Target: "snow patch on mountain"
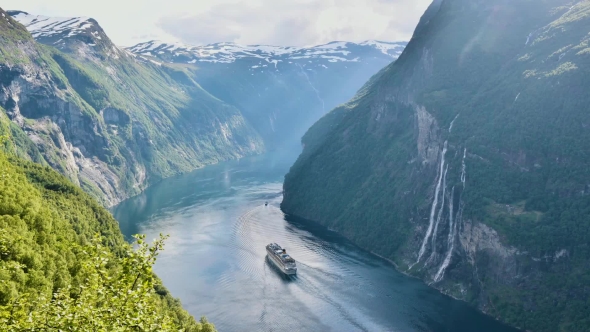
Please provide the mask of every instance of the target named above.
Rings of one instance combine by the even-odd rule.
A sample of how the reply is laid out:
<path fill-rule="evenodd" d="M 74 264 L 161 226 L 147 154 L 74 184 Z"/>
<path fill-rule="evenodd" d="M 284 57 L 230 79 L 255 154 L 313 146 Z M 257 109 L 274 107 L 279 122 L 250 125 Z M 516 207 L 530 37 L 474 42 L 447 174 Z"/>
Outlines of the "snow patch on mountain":
<path fill-rule="evenodd" d="M 86 32 L 94 27 L 95 27 L 96 21 L 88 17 L 51 17 L 39 15 L 32 15 L 26 12 L 20 11 L 7 11 L 15 20 L 24 25 L 34 38 L 45 37 L 50 37 L 58 34 L 63 35 L 66 37 L 71 37 L 78 34 Z"/>
<path fill-rule="evenodd" d="M 262 45 L 241 45 L 233 43 L 218 43 L 201 46 L 192 46 L 179 43 L 170 43 L 154 40 L 127 48 L 133 53 L 148 56 L 162 58 L 166 56 L 165 62 L 179 63 L 211 62 L 218 63 L 232 63 L 239 59 L 259 59 L 276 65 L 281 61 L 308 59 L 324 59 L 330 62 L 358 62 L 360 58 L 356 55 L 359 51 L 374 50 L 394 60 L 399 56 L 405 47 L 405 42 L 366 41 L 361 43 L 344 42 L 340 41 L 309 47 L 298 47 Z"/>
<path fill-rule="evenodd" d="M 405 43 L 397 43 L 385 42 L 373 40 L 369 40 L 361 43 L 358 45 L 366 46 L 370 46 L 376 48 L 384 54 L 389 55 L 396 58 L 400 56 L 404 48 L 401 48 L 400 49 L 400 44 L 403 44 L 405 48 Z"/>
<path fill-rule="evenodd" d="M 123 49 L 115 47 L 95 20 L 88 17 L 51 17 L 39 15 L 34 15 L 21 11 L 7 11 L 11 16 L 20 23 L 24 25 L 34 38 L 43 43 L 53 45 L 61 49 L 76 45 L 80 42 L 87 44 L 90 48 L 99 47 L 106 52 L 108 56 L 116 58 L 120 55 L 129 55 L 139 56 L 147 62 L 158 63 L 181 63 L 185 64 L 208 63 L 231 63 L 241 60 L 249 62 L 250 69 L 267 67 L 264 63 L 268 64 L 268 68 L 277 71 L 280 67 L 295 62 L 304 66 L 307 64 L 326 65 L 333 63 L 349 63 L 371 61 L 378 58 L 389 61 L 397 59 L 405 47 L 407 43 L 403 42 L 387 42 L 372 40 L 356 43 L 341 41 L 336 41 L 321 45 L 304 47 L 261 45 L 241 45 L 229 42 L 225 42 L 199 46 L 195 46 L 178 43 L 171 43 L 153 40 Z M 68 43 L 75 40 L 75 44 Z"/>

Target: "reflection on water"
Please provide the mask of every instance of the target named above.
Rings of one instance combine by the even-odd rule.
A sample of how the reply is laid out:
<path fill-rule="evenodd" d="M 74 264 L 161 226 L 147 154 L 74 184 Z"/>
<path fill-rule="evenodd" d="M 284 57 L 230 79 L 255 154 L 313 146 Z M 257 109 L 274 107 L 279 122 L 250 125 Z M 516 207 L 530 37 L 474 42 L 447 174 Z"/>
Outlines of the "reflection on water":
<path fill-rule="evenodd" d="M 282 179 L 292 160 L 282 160 L 274 156 L 265 156 L 211 166 L 183 176 L 167 180 L 149 189 L 144 193 L 117 206 L 113 212 L 126 236 L 139 232 L 155 238 L 158 233 L 171 234 L 165 250 L 159 258 L 155 270 L 173 294 L 181 299 L 185 307 L 195 316 L 206 315 L 222 331 L 445 331 L 469 332 L 514 331 L 475 311 L 462 303 L 443 296 L 420 281 L 400 274 L 387 262 L 360 249 L 342 237 L 314 223 L 285 216 L 278 207 L 281 201 Z M 279 243 L 297 260 L 298 272 L 297 276 L 286 276 L 266 260 L 265 245 L 271 242 Z"/>

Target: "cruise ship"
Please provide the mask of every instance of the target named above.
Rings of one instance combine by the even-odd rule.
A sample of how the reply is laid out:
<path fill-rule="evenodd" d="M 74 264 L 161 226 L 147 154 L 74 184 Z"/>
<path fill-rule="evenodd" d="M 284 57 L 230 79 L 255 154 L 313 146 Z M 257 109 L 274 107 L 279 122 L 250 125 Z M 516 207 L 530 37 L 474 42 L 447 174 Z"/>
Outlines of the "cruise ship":
<path fill-rule="evenodd" d="M 267 255 L 271 262 L 284 273 L 288 275 L 295 275 L 297 271 L 296 263 L 294 259 L 287 254 L 285 249 L 281 248 L 278 244 L 272 243 L 266 246 Z"/>

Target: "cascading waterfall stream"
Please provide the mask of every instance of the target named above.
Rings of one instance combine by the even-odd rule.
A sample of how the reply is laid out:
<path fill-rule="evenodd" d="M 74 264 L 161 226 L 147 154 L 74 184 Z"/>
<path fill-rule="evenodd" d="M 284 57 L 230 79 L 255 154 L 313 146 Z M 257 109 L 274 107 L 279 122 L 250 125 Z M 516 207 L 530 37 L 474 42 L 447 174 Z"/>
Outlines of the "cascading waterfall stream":
<path fill-rule="evenodd" d="M 454 201 L 453 199 L 455 187 L 452 187 L 451 194 L 451 198 L 449 201 L 449 221 L 450 229 L 453 229 L 454 225 L 454 214 L 453 216 L 454 210 L 454 205 L 453 207 Z M 448 244 L 452 242 L 453 234 L 452 232 L 449 232 L 448 240 Z"/>
<path fill-rule="evenodd" d="M 426 251 L 429 240 L 431 241 L 431 254 L 425 264 L 427 265 L 435 260 L 437 255 L 436 250 L 436 243 L 439 225 L 443 217 L 443 213 L 445 208 L 446 188 L 446 179 L 449 167 L 445 163 L 445 157 L 449 141 L 445 141 L 441 155 L 441 159 L 437 177 L 437 183 L 429 217 L 429 225 L 421 245 L 416 262 L 410 265 L 409 269 L 411 269 L 420 262 Z M 447 246 L 448 250 L 446 254 L 443 262 L 435 276 L 434 282 L 440 281 L 444 275 L 444 272 L 450 263 L 452 256 L 457 229 L 457 222 L 454 218 L 454 193 L 455 187 L 453 186 L 451 192 L 448 205 L 449 211 L 449 234 L 447 238 Z M 466 155 L 466 147 L 463 155 L 460 179 L 464 190 L 466 177 L 465 173 L 466 169 L 465 161 Z M 458 113 L 450 124 L 448 130 L 451 134 L 455 122 L 459 116 Z M 441 192 L 442 185 L 442 197 L 437 214 L 437 209 L 439 206 L 439 196 Z"/>
<path fill-rule="evenodd" d="M 297 64 L 309 84 L 314 91 L 318 99 L 322 104 L 322 109 L 325 114 L 326 110 L 325 107 L 325 103 L 324 101 L 321 97 L 319 90 L 315 87 L 309 77 L 309 76 L 305 70 L 301 65 Z"/>
<path fill-rule="evenodd" d="M 426 233 L 424 238 L 419 252 L 417 261 L 409 267 L 410 269 L 420 261 L 425 252 L 428 241 L 429 240 L 433 230 L 435 214 L 438 203 L 438 199 L 443 177 L 444 177 L 445 155 L 447 151 L 447 141 L 445 141 L 441 155 L 441 160 L 439 170 L 438 180 L 437 185 L 435 189 L 435 193 L 434 198 L 431 209 L 429 221 L 429 226 Z"/>
<path fill-rule="evenodd" d="M 439 224 L 442 218 L 444 208 L 446 193 L 446 177 L 448 170 L 448 164 L 446 166 L 443 178 L 442 187 L 443 189 L 442 194 L 442 198 L 440 207 L 435 224 L 434 230 L 432 236 L 431 245 L 432 251 L 431 255 L 425 264 L 428 264 L 436 258 L 436 241 L 438 230 Z"/>
<path fill-rule="evenodd" d="M 531 37 L 532 39 L 533 33 L 532 31 L 527 37 L 527 39 L 525 43 L 525 46 L 529 44 Z"/>
<path fill-rule="evenodd" d="M 457 114 L 453 120 L 451 122 L 448 130 L 450 134 L 452 131 L 452 127 L 453 129 L 454 124 L 458 117 L 459 117 L 460 113 L 458 114 Z"/>
<path fill-rule="evenodd" d="M 466 147 L 464 150 L 464 153 L 462 161 L 462 166 L 461 177 L 460 179 L 462 183 L 463 187 L 464 188 L 465 188 L 466 176 L 466 166 L 465 162 L 466 154 Z"/>
<path fill-rule="evenodd" d="M 434 282 L 439 282 L 443 277 L 446 270 L 449 265 L 451 260 L 454 247 L 455 240 L 457 232 L 457 224 L 461 221 L 463 209 L 463 205 L 460 206 L 459 210 L 455 219 L 453 217 L 453 208 L 454 186 L 451 192 L 451 198 L 449 201 L 449 221 L 448 250 L 444 260 L 434 278 Z M 465 147 L 462 160 L 462 164 L 461 175 L 460 179 L 464 190 L 466 181 L 466 165 L 465 161 L 466 157 L 466 149 Z"/>
<path fill-rule="evenodd" d="M 451 198 L 449 201 L 449 223 L 448 250 L 446 256 L 436 275 L 435 274 L 434 282 L 440 281 L 444 275 L 446 269 L 450 263 L 454 246 L 456 231 L 456 224 L 453 218 L 453 204 L 454 186 L 451 191 Z"/>

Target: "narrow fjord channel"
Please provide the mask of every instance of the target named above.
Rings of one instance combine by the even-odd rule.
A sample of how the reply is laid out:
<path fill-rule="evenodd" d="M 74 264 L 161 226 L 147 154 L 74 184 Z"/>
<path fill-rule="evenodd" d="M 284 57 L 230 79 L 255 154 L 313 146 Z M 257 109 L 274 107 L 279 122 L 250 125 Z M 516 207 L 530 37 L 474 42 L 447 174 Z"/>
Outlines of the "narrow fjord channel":
<path fill-rule="evenodd" d="M 360 249 L 339 235 L 313 223 L 286 217 L 278 207 L 281 201 L 282 179 L 294 159 L 268 155 L 210 166 L 179 177 L 168 179 L 115 207 L 113 212 L 124 234 L 146 233 L 151 239 L 160 233 L 169 234 L 165 250 L 158 259 L 155 269 L 173 295 L 180 298 L 188 311 L 197 317 L 204 314 L 222 331 L 355 331 L 510 332 L 515 331 L 474 310 L 463 303 L 442 295 L 422 282 L 403 275 L 387 262 Z M 266 261 L 265 244 L 279 242 L 298 262 L 298 276 L 284 277 Z"/>

